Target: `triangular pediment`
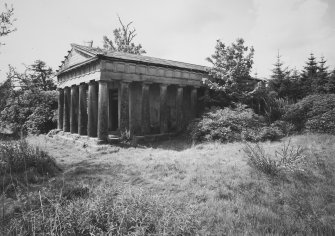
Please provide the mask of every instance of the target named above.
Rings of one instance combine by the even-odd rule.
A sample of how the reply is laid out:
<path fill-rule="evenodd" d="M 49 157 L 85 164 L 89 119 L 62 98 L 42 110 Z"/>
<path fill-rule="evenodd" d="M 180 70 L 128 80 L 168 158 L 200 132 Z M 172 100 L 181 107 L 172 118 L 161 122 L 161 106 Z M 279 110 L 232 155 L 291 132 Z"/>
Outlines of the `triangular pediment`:
<path fill-rule="evenodd" d="M 62 65 L 60 66 L 59 71 L 62 71 L 71 67 L 77 64 L 79 64 L 95 56 L 95 55 L 92 54 L 76 48 L 76 47 L 73 46 L 71 50 L 69 52 L 67 56 L 66 55 L 64 61 L 62 61 Z"/>

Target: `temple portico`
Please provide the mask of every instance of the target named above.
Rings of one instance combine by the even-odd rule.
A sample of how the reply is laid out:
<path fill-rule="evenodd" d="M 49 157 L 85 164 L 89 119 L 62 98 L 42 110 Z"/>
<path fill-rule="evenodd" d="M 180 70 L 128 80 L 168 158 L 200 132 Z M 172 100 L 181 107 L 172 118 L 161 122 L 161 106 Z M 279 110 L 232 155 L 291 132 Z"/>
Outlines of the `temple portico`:
<path fill-rule="evenodd" d="M 58 101 L 58 129 L 75 134 L 96 138 L 100 141 L 107 141 L 109 134 L 118 134 L 129 131 L 132 136 L 142 136 L 156 134 L 161 134 L 181 131 L 197 114 L 200 102 L 198 98 L 204 93 L 201 83 L 202 78 L 208 76 L 205 67 L 179 62 L 117 52 L 106 52 L 100 49 L 72 44 L 72 49 L 66 57 L 57 75 L 59 96 Z"/>

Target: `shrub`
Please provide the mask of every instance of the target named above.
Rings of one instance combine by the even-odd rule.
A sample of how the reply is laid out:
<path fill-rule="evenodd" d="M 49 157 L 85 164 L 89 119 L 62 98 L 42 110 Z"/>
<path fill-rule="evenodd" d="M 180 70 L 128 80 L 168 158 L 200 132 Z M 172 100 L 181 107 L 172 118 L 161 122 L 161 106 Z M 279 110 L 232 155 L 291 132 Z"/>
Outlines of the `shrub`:
<path fill-rule="evenodd" d="M 263 117 L 255 114 L 252 110 L 241 105 L 238 105 L 236 109 L 228 108 L 220 109 L 216 108 L 204 114 L 200 120 L 192 123 L 188 128 L 191 135 L 192 140 L 197 141 L 213 141 L 217 140 L 223 142 L 239 141 L 243 138 L 242 133 L 249 129 L 256 129 L 261 127 L 264 125 L 264 121 Z"/>
<path fill-rule="evenodd" d="M 56 123 L 53 120 L 54 115 L 54 111 L 48 107 L 41 106 L 41 107 L 36 108 L 34 112 L 29 116 L 25 124 L 26 130 L 27 128 L 28 133 L 35 134 L 47 133 L 49 131 L 56 127 Z"/>
<path fill-rule="evenodd" d="M 330 110 L 321 114 L 314 116 L 310 118 L 306 121 L 305 126 L 306 130 L 314 132 L 319 132 L 324 133 L 335 134 L 335 109 L 331 109 L 333 110 Z"/>
<path fill-rule="evenodd" d="M 300 101 L 295 104 L 289 106 L 284 116 L 284 120 L 285 120 L 291 123 L 296 127 L 297 131 L 302 131 L 306 129 L 311 131 L 320 132 L 326 132 L 330 133 L 335 134 L 335 123 L 333 114 L 335 109 L 335 94 L 321 94 L 319 95 L 311 95 L 306 97 Z"/>
<path fill-rule="evenodd" d="M 0 114 L 0 122 L 9 125 L 19 130 L 23 129 L 23 130 L 34 134 L 45 133 L 54 128 L 56 128 L 56 123 L 54 117 L 55 110 L 57 109 L 57 91 L 46 91 L 36 90 L 32 91 L 29 90 L 21 92 L 18 98 L 13 99 L 8 102 L 8 106 L 3 109 Z"/>

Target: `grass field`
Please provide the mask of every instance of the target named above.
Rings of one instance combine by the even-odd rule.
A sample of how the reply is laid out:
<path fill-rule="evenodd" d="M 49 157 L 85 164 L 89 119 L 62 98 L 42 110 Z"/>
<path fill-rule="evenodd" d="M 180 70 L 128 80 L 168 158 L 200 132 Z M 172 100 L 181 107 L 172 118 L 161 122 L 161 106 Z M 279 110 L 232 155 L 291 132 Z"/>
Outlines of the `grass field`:
<path fill-rule="evenodd" d="M 26 190 L 20 190 L 15 199 L 6 199 L 2 196 L 3 204 L 2 218 L 7 230 L 19 234 L 25 232 L 55 235 L 100 235 L 104 233 L 123 235 L 229 235 L 234 234 L 253 235 L 257 234 L 280 235 L 309 234 L 330 235 L 335 233 L 335 180 L 334 176 L 335 164 L 335 136 L 315 134 L 307 134 L 283 139 L 281 142 L 267 142 L 261 144 L 265 152 L 274 157 L 275 151 L 279 152 L 290 139 L 291 146 L 303 148 L 304 162 L 293 170 L 282 171 L 279 176 L 271 176 L 263 173 L 248 164 L 248 158 L 244 151 L 245 143 L 211 143 L 194 145 L 182 138 L 139 147 L 102 146 L 97 149 L 84 148 L 67 141 L 56 141 L 45 136 L 29 137 L 28 142 L 39 147 L 53 157 L 62 169 L 62 173 L 42 183 L 28 185 Z"/>

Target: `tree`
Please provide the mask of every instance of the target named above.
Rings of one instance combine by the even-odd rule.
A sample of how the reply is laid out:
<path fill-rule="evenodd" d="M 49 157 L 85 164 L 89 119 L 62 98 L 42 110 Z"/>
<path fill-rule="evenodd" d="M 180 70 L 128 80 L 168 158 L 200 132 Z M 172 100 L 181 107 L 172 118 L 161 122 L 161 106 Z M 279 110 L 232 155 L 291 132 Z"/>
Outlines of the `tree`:
<path fill-rule="evenodd" d="M 103 47 L 108 50 L 113 51 L 125 52 L 128 53 L 140 55 L 147 53 L 142 48 L 141 44 L 136 45 L 133 41 L 137 34 L 136 33 L 136 28 L 130 29 L 130 27 L 133 22 L 131 22 L 126 25 L 124 25 L 119 16 L 118 18 L 119 22 L 122 26 L 119 28 L 114 29 L 113 33 L 114 35 L 114 42 L 106 36 L 103 37 L 103 43 L 104 43 Z"/>
<path fill-rule="evenodd" d="M 242 80 L 251 79 L 250 73 L 252 68 L 253 62 L 254 51 L 253 47 L 244 46 L 244 41 L 241 37 L 229 46 L 226 46 L 221 40 L 217 40 L 217 43 L 215 47 L 215 53 L 206 59 L 213 65 L 209 70 L 209 78 L 202 81 L 212 90 L 213 96 L 211 96 L 213 102 L 217 105 L 231 103 L 226 99 L 233 101 L 241 100 L 247 94 Z"/>
<path fill-rule="evenodd" d="M 311 53 L 302 72 L 301 81 L 302 93 L 303 97 L 304 97 L 313 93 L 312 87 L 313 81 L 315 81 L 317 77 L 318 66 L 316 60 L 316 58 L 313 53 Z"/>
<path fill-rule="evenodd" d="M 329 76 L 326 84 L 326 88 L 328 93 L 334 93 L 335 95 L 335 69 L 333 69 Z"/>
<path fill-rule="evenodd" d="M 54 118 L 57 107 L 57 93 L 55 90 L 56 87 L 51 78 L 52 74 L 52 69 L 46 65 L 43 61 L 37 60 L 22 73 L 18 72 L 14 67 L 10 66 L 7 76 L 8 86 L 11 86 L 11 92 L 6 98 L 4 104 L 5 104 L 0 114 L 0 124 L 11 126 L 13 130 L 23 130 L 32 133 L 44 133 L 55 127 L 56 123 Z M 17 87 L 14 90 L 13 87 Z"/>
<path fill-rule="evenodd" d="M 13 26 L 13 22 L 17 19 L 12 18 L 14 17 L 14 8 L 11 6 L 9 9 L 6 3 L 5 5 L 5 11 L 1 12 L 0 15 L 0 37 L 2 37 L 6 36 L 11 33 L 15 31 L 17 29 Z M 0 42 L 0 46 L 4 44 Z"/>
<path fill-rule="evenodd" d="M 313 92 L 318 94 L 323 93 L 327 93 L 327 85 L 329 74 L 328 70 L 328 66 L 325 66 L 326 61 L 323 56 L 321 59 L 318 64 L 317 72 L 316 76 L 312 82 L 312 90 Z"/>
<path fill-rule="evenodd" d="M 269 81 L 269 85 L 270 89 L 276 92 L 278 96 L 284 98 L 284 97 L 288 97 L 288 91 L 290 88 L 290 72 L 287 67 L 283 69 L 283 63 L 280 58 L 281 58 L 278 51 L 277 60 L 275 64 L 274 63 L 274 68 L 272 71 L 271 80 Z"/>
<path fill-rule="evenodd" d="M 36 60 L 32 65 L 27 68 L 30 73 L 29 76 L 29 81 L 30 79 L 32 85 L 41 89 L 45 91 L 51 90 L 55 90 L 56 86 L 53 80 L 52 81 L 53 72 L 52 68 L 47 66 L 46 63 L 40 60 Z"/>

